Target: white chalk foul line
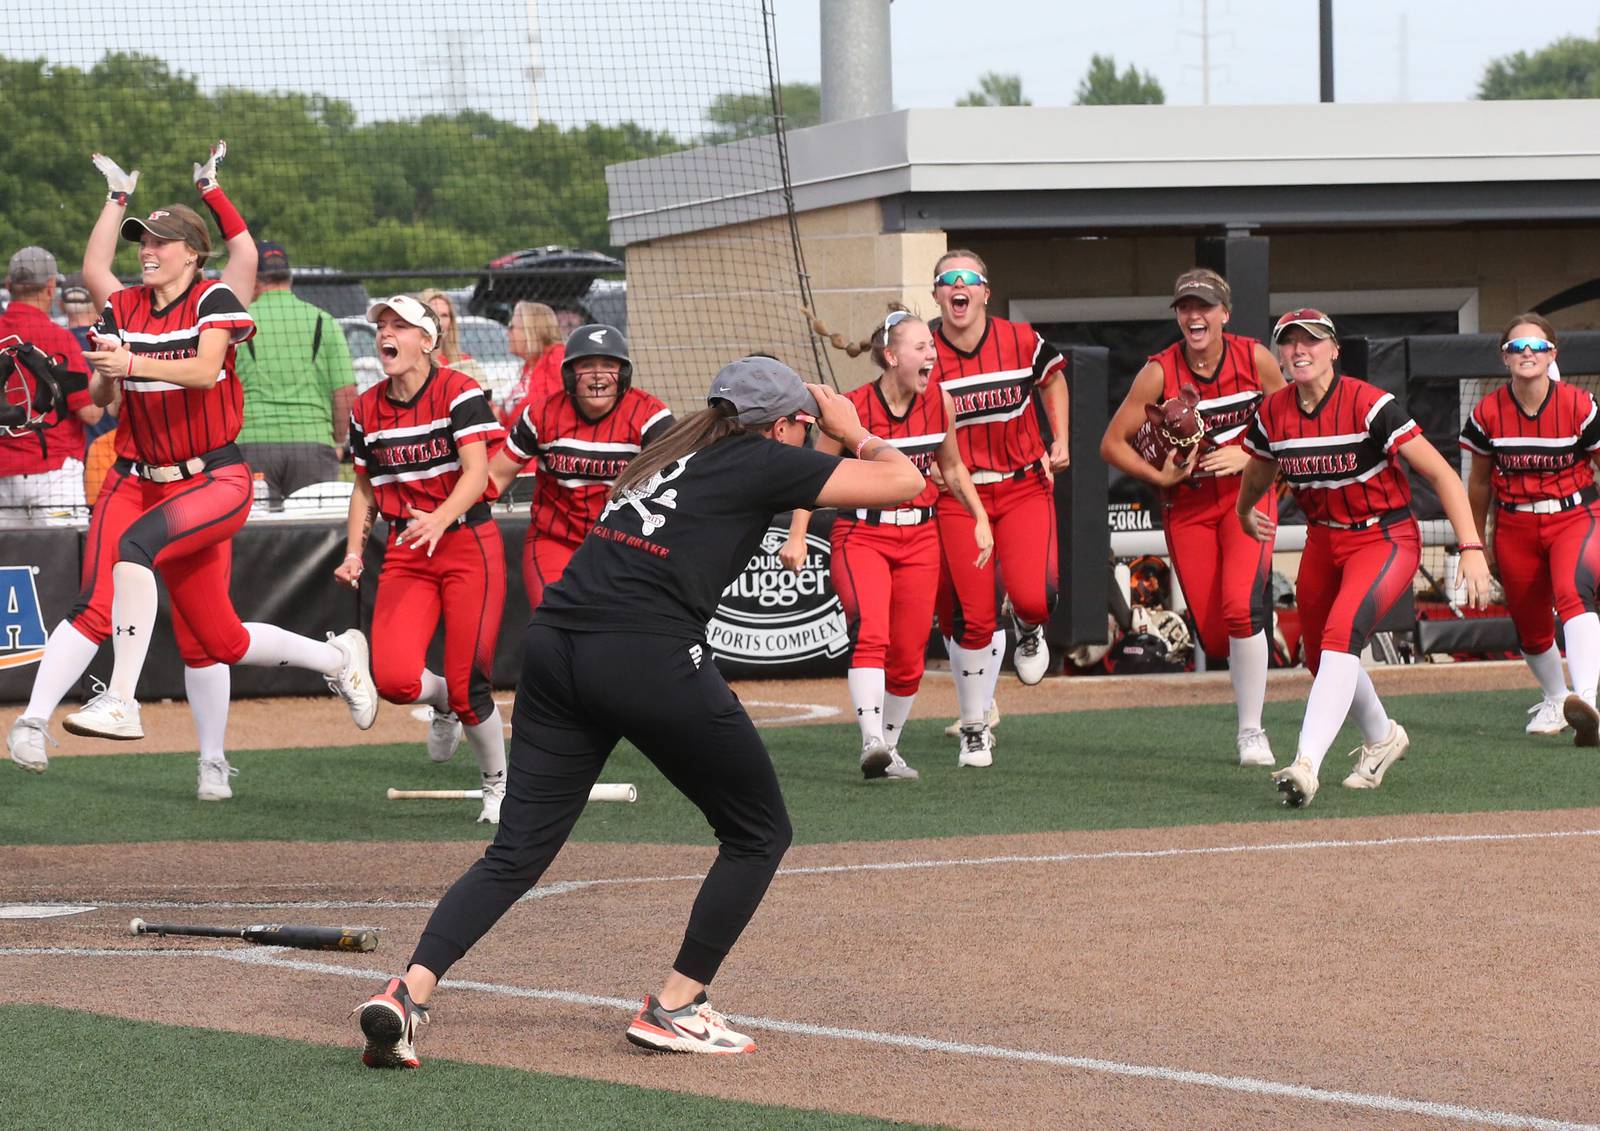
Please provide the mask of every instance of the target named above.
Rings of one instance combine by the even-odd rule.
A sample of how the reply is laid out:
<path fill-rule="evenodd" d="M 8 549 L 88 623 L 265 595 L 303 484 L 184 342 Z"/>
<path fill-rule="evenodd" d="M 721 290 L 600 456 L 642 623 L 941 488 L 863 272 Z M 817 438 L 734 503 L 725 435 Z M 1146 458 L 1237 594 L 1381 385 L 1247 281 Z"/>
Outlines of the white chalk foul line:
<path fill-rule="evenodd" d="M 1512 833 L 1438 834 L 1345 840 L 1320 840 L 1155 849 L 1133 849 L 1087 852 L 889 861 L 779 868 L 777 878 L 842 874 L 1001 866 L 1237 855 L 1264 853 L 1481 843 L 1496 843 L 1600 837 L 1600 828 Z M 435 907 L 437 900 L 162 901 L 100 900 L 80 896 L 71 901 L 103 907 L 166 909 L 286 908 L 312 910 L 369 909 L 425 909 Z M 530 902 L 596 887 L 664 884 L 703 881 L 705 873 L 565 880 L 539 885 L 518 901 Z M 35 900 L 40 906 L 51 906 L 53 901 Z"/>
<path fill-rule="evenodd" d="M 1000 1061 L 1026 1063 L 1214 1089 L 1243 1094 L 1446 1119 L 1480 1125 L 1538 1131 L 1600 1131 L 1600 1126 L 1455 1104 L 1284 1083 L 1251 1077 L 1228 1075 L 999 1046 L 949 1041 L 930 1037 L 829 1026 L 748 1015 L 727 1014 L 728 1019 L 743 1028 Z M 372 971 L 290 957 L 286 949 L 265 947 L 245 949 L 122 950 L 103 948 L 0 948 L 2 956 L 114 957 L 119 958 L 215 958 L 246 964 L 363 980 L 382 977 Z M 453 990 L 626 1011 L 637 1008 L 636 999 L 451 979 L 441 985 Z"/>

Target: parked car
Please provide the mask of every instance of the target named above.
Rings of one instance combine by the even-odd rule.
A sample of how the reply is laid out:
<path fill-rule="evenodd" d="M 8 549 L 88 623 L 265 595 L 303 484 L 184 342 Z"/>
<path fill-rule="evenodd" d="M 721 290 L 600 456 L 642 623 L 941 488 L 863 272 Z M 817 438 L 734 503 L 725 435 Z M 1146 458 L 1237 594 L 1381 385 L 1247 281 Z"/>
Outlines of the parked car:
<path fill-rule="evenodd" d="M 529 300 L 548 304 L 573 325 L 603 320 L 626 332 L 625 283 L 619 277 L 625 268 L 621 261 L 601 253 L 552 245 L 513 252 L 490 261 L 487 273 L 480 277 L 467 304 L 468 312 L 506 324 L 512 308 L 518 301 Z"/>
<path fill-rule="evenodd" d="M 481 365 L 486 391 L 497 406 L 517 381 L 521 369 L 522 361 L 510 352 L 506 326 L 487 318 L 465 315 L 459 319 L 458 326 L 462 347 Z M 363 315 L 338 318 L 345 335 L 356 376 L 357 391 L 364 391 L 384 378 L 375 344 L 376 329 Z"/>

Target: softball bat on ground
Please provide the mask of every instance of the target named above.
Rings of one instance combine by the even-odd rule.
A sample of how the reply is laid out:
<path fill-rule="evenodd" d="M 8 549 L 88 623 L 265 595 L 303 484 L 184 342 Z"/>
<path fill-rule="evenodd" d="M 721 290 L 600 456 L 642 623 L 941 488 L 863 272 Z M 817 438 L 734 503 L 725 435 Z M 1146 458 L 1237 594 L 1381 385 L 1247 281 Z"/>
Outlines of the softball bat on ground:
<path fill-rule="evenodd" d="M 441 799 L 455 800 L 466 799 L 478 800 L 483 797 L 483 790 L 403 790 L 390 787 L 386 792 L 386 797 L 391 800 L 422 799 L 434 800 Z M 600 783 L 591 787 L 588 801 L 636 802 L 638 797 L 637 787 L 629 783 Z"/>

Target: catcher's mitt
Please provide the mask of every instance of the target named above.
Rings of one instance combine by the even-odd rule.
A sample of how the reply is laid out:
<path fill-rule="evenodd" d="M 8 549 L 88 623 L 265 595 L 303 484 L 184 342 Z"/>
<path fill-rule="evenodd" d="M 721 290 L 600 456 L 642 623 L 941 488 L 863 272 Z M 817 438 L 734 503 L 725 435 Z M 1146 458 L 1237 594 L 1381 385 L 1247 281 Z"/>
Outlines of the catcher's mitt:
<path fill-rule="evenodd" d="M 1133 439 L 1133 446 L 1142 458 L 1156 468 L 1163 467 L 1170 451 L 1177 449 L 1176 463 L 1181 466 L 1187 463 L 1199 449 L 1205 437 L 1205 422 L 1196 407 L 1200 399 L 1199 391 L 1192 384 L 1180 387 L 1178 395 L 1156 405 L 1146 405 L 1147 420 L 1140 426 Z"/>
<path fill-rule="evenodd" d="M 0 428 L 9 436 L 19 436 L 28 432 L 38 432 L 59 422 L 68 412 L 67 395 L 86 388 L 87 378 L 82 374 L 71 372 L 33 345 L 13 336 L 0 341 L 0 379 L 4 394 L 0 399 Z"/>

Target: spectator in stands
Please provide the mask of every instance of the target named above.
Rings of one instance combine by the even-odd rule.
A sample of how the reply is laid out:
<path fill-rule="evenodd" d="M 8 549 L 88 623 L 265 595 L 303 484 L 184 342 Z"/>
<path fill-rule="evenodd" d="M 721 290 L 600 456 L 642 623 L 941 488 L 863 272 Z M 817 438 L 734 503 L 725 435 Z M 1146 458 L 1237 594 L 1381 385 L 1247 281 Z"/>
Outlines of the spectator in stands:
<path fill-rule="evenodd" d="M 488 394 L 489 386 L 482 366 L 461 344 L 457 312 L 453 301 L 444 291 L 430 288 L 422 291 L 418 297 L 431 308 L 439 322 L 440 330 L 439 344 L 435 352 L 436 359 L 441 366 L 447 366 L 467 375 Z"/>
<path fill-rule="evenodd" d="M 551 396 L 563 390 L 561 369 L 565 356 L 564 337 L 553 309 L 542 303 L 521 300 L 512 310 L 509 326 L 509 346 L 512 353 L 523 360 L 523 366 L 517 382 L 496 409 L 502 423 L 508 430 L 529 403 L 542 404 Z"/>
<path fill-rule="evenodd" d="M 249 307 L 257 332 L 237 353 L 236 366 L 245 393 L 244 422 L 238 441 L 248 465 L 266 481 L 270 507 L 280 509 L 283 497 L 307 485 L 339 479 L 340 450 L 346 445 L 350 410 L 356 395 L 353 369 L 344 335 L 338 323 L 325 311 L 292 295 L 290 263 L 281 243 L 259 242 L 254 298 Z"/>
<path fill-rule="evenodd" d="M 19 436 L 0 436 L 0 524 L 29 525 L 80 518 L 87 513 L 83 481 L 85 442 L 83 425 L 97 423 L 104 411 L 92 403 L 86 388 L 69 395 L 67 415 L 49 428 Z M 0 319 L 0 339 L 14 334 L 72 372 L 87 375 L 89 367 L 73 334 L 55 324 L 50 315 L 59 283 L 55 257 L 43 247 L 24 247 L 11 257 L 5 282 L 12 299 Z"/>

